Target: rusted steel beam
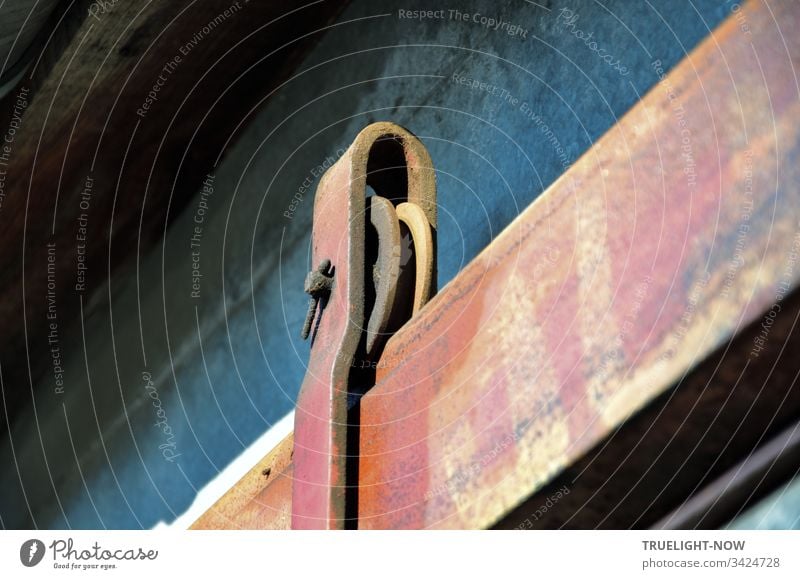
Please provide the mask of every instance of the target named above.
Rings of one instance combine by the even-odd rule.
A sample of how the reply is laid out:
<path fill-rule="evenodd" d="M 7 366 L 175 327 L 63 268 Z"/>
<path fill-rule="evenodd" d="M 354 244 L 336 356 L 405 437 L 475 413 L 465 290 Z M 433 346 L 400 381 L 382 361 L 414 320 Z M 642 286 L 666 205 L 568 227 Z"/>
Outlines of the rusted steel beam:
<path fill-rule="evenodd" d="M 800 100 L 791 61 L 800 58 L 800 39 L 777 30 L 799 27 L 798 6 L 751 3 L 730 18 L 641 101 L 408 324 L 389 340 L 378 366 L 377 383 L 361 401 L 358 511 L 359 528 L 487 527 L 507 521 L 561 479 L 567 466 L 585 465 L 618 432 L 658 409 L 683 376 L 702 362 L 715 376 L 722 361 L 707 357 L 716 350 L 724 358 L 726 344 L 735 336 L 740 364 L 763 367 L 768 354 L 779 363 L 781 342 L 794 331 L 798 297 L 783 301 L 798 285 L 800 180 L 797 158 Z M 273 504 L 290 502 L 289 490 L 277 480 L 259 485 L 264 500 L 251 494 L 226 522 L 218 520 L 207 526 L 289 527 Z M 730 371 L 712 395 L 736 390 Z M 781 377 L 787 399 L 795 400 L 791 373 Z M 695 387 L 703 391 L 701 373 L 694 373 Z M 737 419 L 747 409 L 737 398 Z"/>
<path fill-rule="evenodd" d="M 800 276 L 795 254 L 798 239 L 800 99 L 792 62 L 800 59 L 800 37 L 780 32 L 800 28 L 800 4 L 750 3 L 704 41 L 406 326 L 389 340 L 378 368 L 377 384 L 361 401 L 359 528 L 475 528 L 491 526 L 677 381 L 688 370 L 765 311 L 775 311 Z"/>

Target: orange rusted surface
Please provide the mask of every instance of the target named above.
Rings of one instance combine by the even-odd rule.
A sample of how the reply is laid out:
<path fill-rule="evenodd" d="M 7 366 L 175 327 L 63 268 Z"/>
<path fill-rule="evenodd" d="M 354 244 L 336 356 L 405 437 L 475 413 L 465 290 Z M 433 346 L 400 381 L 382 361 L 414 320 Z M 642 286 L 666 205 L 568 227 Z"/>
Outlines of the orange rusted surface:
<path fill-rule="evenodd" d="M 293 475 L 292 455 L 293 437 L 291 433 L 263 459 L 257 464 L 189 528 L 197 530 L 220 529 L 289 529 L 291 522 L 291 491 Z"/>
<path fill-rule="evenodd" d="M 360 528 L 477 528 L 489 526 L 585 452 L 748 323 L 777 306 L 798 281 L 800 182 L 800 96 L 793 64 L 800 61 L 800 36 L 781 33 L 800 29 L 800 3 L 753 3 L 730 18 L 661 82 L 406 326 L 390 339 L 378 366 L 377 385 L 362 398 L 358 511 Z"/>

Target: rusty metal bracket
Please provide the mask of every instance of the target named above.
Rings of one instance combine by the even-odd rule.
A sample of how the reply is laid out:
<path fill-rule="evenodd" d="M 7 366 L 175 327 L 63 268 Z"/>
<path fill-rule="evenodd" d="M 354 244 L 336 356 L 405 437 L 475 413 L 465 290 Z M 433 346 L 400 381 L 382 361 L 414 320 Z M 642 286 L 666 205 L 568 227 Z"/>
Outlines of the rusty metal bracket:
<path fill-rule="evenodd" d="M 306 288 L 313 291 L 304 331 L 313 337 L 308 369 L 298 397 L 295 419 L 292 527 L 311 529 L 345 528 L 349 519 L 347 502 L 352 509 L 357 503 L 348 492 L 358 480 L 348 481 L 357 465 L 357 434 L 352 411 L 361 395 L 374 384 L 374 373 L 359 371 L 360 362 L 377 360 L 386 336 L 398 328 L 431 297 L 434 291 L 436 211 L 435 180 L 431 159 L 422 143 L 410 132 L 394 124 L 381 121 L 362 130 L 343 156 L 324 174 L 316 191 L 312 240 L 312 261 L 322 265 L 310 275 Z M 412 267 L 401 267 L 401 230 L 409 230 L 413 256 Z M 367 204 L 367 185 L 375 192 Z"/>

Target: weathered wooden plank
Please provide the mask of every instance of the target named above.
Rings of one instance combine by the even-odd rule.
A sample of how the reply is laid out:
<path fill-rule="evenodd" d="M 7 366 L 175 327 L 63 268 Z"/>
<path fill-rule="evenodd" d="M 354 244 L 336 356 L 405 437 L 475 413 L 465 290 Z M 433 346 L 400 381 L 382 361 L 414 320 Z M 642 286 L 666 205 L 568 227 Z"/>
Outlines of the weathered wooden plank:
<path fill-rule="evenodd" d="M 633 109 L 404 328 L 390 340 L 378 369 L 378 384 L 362 399 L 359 526 L 370 528 L 489 527 L 676 382 L 689 369 L 766 311 L 778 314 L 781 301 L 800 280 L 797 254 L 800 231 L 796 210 L 800 203 L 798 158 L 800 102 L 793 65 L 800 57 L 800 38 L 783 32 L 800 27 L 800 10 L 796 4 L 752 3 L 730 18 Z M 763 345 L 755 340 L 749 350 L 757 358 Z"/>

